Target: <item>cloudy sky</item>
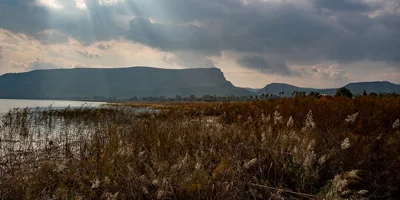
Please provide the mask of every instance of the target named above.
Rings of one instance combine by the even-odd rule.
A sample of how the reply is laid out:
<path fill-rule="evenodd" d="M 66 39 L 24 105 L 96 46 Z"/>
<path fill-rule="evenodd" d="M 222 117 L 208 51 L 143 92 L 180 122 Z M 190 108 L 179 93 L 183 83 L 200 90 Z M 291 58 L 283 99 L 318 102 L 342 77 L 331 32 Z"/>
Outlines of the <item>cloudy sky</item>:
<path fill-rule="evenodd" d="M 177 68 L 218 67 L 223 71 L 227 79 L 237 86 L 262 87 L 271 82 L 283 82 L 296 85 L 321 88 L 342 86 L 348 82 L 386 80 L 400 84 L 400 0 L 394 0 L 0 0 L 0 73 L 21 72 L 39 69 L 89 67 L 108 67 L 149 66 L 163 68 Z"/>

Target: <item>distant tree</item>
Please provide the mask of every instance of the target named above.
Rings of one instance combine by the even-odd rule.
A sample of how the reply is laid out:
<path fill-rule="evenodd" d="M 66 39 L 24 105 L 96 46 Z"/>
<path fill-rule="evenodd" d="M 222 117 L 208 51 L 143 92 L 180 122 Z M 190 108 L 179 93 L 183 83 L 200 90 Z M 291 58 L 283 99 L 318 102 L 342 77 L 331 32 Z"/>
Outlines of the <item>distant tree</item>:
<path fill-rule="evenodd" d="M 167 98 L 164 96 L 160 96 L 160 98 L 159 96 L 157 100 L 156 98 L 156 101 L 161 101 L 162 102 L 167 101 Z"/>
<path fill-rule="evenodd" d="M 318 98 L 322 97 L 321 96 L 319 92 L 315 92 L 313 91 L 309 93 L 308 96 Z"/>
<path fill-rule="evenodd" d="M 178 101 L 182 101 L 182 97 L 180 95 L 176 95 L 175 100 Z"/>
<path fill-rule="evenodd" d="M 378 94 L 374 92 L 372 92 L 368 95 L 371 96 L 378 96 Z"/>
<path fill-rule="evenodd" d="M 338 89 L 337 88 L 335 95 L 336 97 L 341 96 L 343 96 L 351 98 L 353 97 L 353 95 L 350 89 L 346 87 L 342 87 Z"/>
<path fill-rule="evenodd" d="M 368 92 L 367 94 L 366 90 L 363 91 L 363 96 L 368 96 Z"/>
<path fill-rule="evenodd" d="M 294 97 L 306 97 L 306 92 L 302 91 L 294 91 L 293 94 Z"/>
<path fill-rule="evenodd" d="M 189 101 L 196 101 L 197 100 L 196 96 L 192 94 L 192 95 L 189 96 Z"/>
<path fill-rule="evenodd" d="M 387 93 L 379 93 L 378 96 L 384 97 L 388 96 Z"/>
<path fill-rule="evenodd" d="M 208 95 L 204 95 L 201 99 L 202 101 L 209 102 L 213 102 L 217 101 L 216 97 L 214 96 Z"/>
<path fill-rule="evenodd" d="M 264 96 L 268 98 L 270 94 L 269 95 L 268 88 L 266 88 L 266 90 L 265 94 L 263 93 L 264 94 L 262 95 L 266 95 Z"/>
<path fill-rule="evenodd" d="M 392 93 L 388 96 L 393 97 L 399 97 L 400 95 L 400 94 L 398 94 L 394 92 Z"/>
<path fill-rule="evenodd" d="M 138 98 L 135 96 L 131 98 L 128 100 L 134 101 L 138 101 Z"/>

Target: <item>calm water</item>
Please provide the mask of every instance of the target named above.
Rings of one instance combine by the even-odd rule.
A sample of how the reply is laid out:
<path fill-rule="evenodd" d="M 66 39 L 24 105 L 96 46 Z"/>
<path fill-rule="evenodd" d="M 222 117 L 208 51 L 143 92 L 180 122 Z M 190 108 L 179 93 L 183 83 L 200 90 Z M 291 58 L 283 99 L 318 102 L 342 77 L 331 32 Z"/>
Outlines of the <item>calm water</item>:
<path fill-rule="evenodd" d="M 45 108 L 50 106 L 53 108 L 65 108 L 69 106 L 72 108 L 75 107 L 96 107 L 101 105 L 105 103 L 103 102 L 94 102 L 76 101 L 72 101 L 50 100 L 29 100 L 9 99 L 0 99 L 0 113 L 5 113 L 14 108 L 33 108 L 40 107 Z"/>

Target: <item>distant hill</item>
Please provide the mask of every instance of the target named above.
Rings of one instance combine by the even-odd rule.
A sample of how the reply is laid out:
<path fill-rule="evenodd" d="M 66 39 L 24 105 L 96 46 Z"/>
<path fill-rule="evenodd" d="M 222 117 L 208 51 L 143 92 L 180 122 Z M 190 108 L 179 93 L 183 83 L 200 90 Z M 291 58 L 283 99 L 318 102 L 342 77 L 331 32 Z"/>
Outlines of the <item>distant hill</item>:
<path fill-rule="evenodd" d="M 127 68 L 98 69 L 94 68 L 60 69 L 42 70 L 38 70 L 22 73 L 11 73 L 0 76 L 0 98 L 25 98 L 40 99 L 44 98 L 65 99 L 80 98 L 103 97 L 110 97 L 121 98 L 159 96 L 174 97 L 177 95 L 186 96 L 193 95 L 200 97 L 207 94 L 221 96 L 229 95 L 244 96 L 255 95 L 244 89 L 235 87 L 232 83 L 226 80 L 221 70 L 216 68 L 192 69 L 165 69 L 146 67 L 131 67 Z"/>
<path fill-rule="evenodd" d="M 268 94 L 279 95 L 280 91 L 284 93 L 283 96 L 290 97 L 294 91 L 304 92 L 308 93 L 314 91 L 318 92 L 322 94 L 328 94 L 332 95 L 337 90 L 335 89 L 322 89 L 308 88 L 304 88 L 291 85 L 283 83 L 271 83 L 262 89 L 258 90 L 257 93 L 258 94 L 266 93 L 268 89 Z"/>
<path fill-rule="evenodd" d="M 358 94 L 356 93 L 362 94 L 365 89 L 368 93 L 374 92 L 377 93 L 391 93 L 395 92 L 396 93 L 400 93 L 400 86 L 399 84 L 395 84 L 387 81 L 378 82 L 380 81 L 376 81 L 374 82 L 365 82 L 351 83 L 346 85 L 354 94 Z"/>
<path fill-rule="evenodd" d="M 280 92 L 284 92 L 283 96 L 290 97 L 294 91 L 304 92 L 308 93 L 313 91 L 321 94 L 325 94 L 334 95 L 337 88 L 320 89 L 312 88 L 306 88 L 298 87 L 291 85 L 283 83 L 272 83 L 261 89 L 256 92 L 259 95 L 266 92 L 268 88 L 268 94 L 279 95 Z M 351 90 L 353 94 L 362 94 L 365 89 L 369 93 L 373 92 L 378 93 L 400 93 L 400 85 L 392 83 L 385 81 L 381 82 L 375 81 L 377 82 L 367 82 L 351 83 L 344 86 L 347 87 Z"/>

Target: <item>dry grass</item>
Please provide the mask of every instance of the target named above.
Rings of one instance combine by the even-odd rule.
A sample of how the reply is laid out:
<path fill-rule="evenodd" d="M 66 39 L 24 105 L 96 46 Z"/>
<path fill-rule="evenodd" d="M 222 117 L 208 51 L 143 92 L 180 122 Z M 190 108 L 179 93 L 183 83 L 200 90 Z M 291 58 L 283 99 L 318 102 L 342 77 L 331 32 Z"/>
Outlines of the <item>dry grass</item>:
<path fill-rule="evenodd" d="M 357 198 L 386 199 L 399 199 L 400 172 L 400 131 L 394 124 L 400 116 L 400 98 L 378 97 L 360 97 L 355 99 L 339 98 L 299 98 L 270 101 L 257 101 L 246 103 L 196 103 L 163 105 L 159 112 L 138 113 L 129 108 L 118 106 L 114 108 L 49 110 L 14 110 L 4 116 L 0 129 L 0 199 L 323 199 Z M 135 107 L 154 107 L 158 109 L 159 105 L 143 104 Z"/>

